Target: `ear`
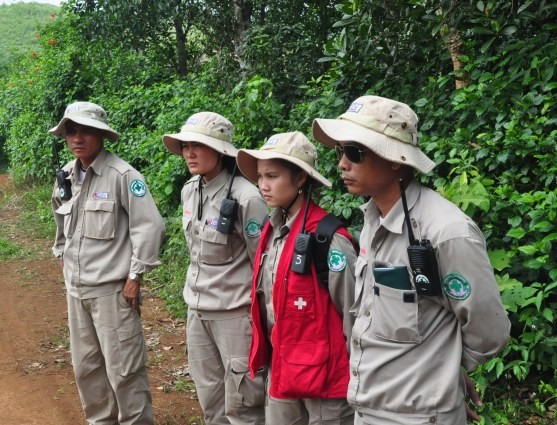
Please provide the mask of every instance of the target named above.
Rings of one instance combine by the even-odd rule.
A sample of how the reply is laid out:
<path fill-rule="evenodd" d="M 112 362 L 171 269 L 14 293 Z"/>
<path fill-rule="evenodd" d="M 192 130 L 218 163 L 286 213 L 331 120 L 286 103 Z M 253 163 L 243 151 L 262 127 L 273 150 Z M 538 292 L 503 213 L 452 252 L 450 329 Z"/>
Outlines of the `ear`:
<path fill-rule="evenodd" d="M 391 162 L 391 169 L 396 171 L 401 169 L 401 168 L 403 164 L 402 164 L 395 162 Z"/>
<path fill-rule="evenodd" d="M 306 182 L 308 178 L 309 177 L 307 172 L 303 171 L 298 174 L 297 179 L 298 187 L 301 188 Z"/>

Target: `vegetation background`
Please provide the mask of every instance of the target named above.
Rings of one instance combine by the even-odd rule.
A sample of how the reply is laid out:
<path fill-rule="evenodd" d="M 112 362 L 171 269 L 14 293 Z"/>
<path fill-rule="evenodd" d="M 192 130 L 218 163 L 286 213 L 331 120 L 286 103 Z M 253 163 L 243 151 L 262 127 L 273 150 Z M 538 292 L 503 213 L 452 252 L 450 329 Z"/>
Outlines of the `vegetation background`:
<path fill-rule="evenodd" d="M 31 4 L 0 7 L 0 40 L 5 43 L 19 25 L 39 25 L 17 39 L 28 44 L 0 58 L 0 146 L 9 171 L 19 184 L 31 184 L 37 192 L 37 219 L 52 226 L 48 200 L 55 169 L 52 146 L 60 142 L 47 134 L 70 101 L 89 99 L 106 107 L 111 125 L 122 133 L 122 142 L 108 147 L 143 172 L 166 221 L 169 234 L 163 252 L 164 265 L 151 274 L 150 280 L 175 316 L 185 315 L 181 292 L 189 259 L 181 229 L 179 191 L 189 177 L 181 159 L 166 152 L 160 138 L 165 132 L 177 132 L 189 114 L 210 109 L 228 117 L 236 126 L 235 141 L 238 147 L 256 148 L 273 133 L 297 129 L 309 134 L 314 117 L 334 117 L 343 112 L 354 98 L 367 93 L 390 97 L 411 104 L 421 119 L 421 146 L 438 165 L 432 174 L 420 178 L 471 215 L 484 231 L 504 303 L 512 321 L 512 339 L 503 353 L 478 369 L 474 375 L 485 402 L 481 424 L 554 424 L 557 399 L 557 340 L 554 317 L 557 311 L 556 198 L 557 81 L 554 71 L 557 58 L 557 3 L 553 1 L 501 0 L 233 0 L 67 0 L 60 9 Z M 363 221 L 357 207 L 362 201 L 345 193 L 332 151 L 319 148 L 320 170 L 335 184 L 320 194 L 320 203 L 358 229 Z M 5 25 L 5 15 L 15 14 Z M 63 161 L 71 158 L 62 150 Z M 32 10 L 44 16 L 35 19 Z"/>

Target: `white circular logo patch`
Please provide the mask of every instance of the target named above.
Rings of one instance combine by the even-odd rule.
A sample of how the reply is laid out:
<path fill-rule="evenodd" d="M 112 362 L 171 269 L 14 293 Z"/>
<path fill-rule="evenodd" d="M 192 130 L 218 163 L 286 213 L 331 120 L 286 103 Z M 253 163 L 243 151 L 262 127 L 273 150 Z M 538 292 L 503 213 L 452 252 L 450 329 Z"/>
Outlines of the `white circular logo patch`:
<path fill-rule="evenodd" d="M 143 197 L 146 193 L 146 187 L 145 183 L 140 180 L 135 180 L 131 182 L 130 187 L 131 192 L 134 196 L 139 197 Z"/>
<path fill-rule="evenodd" d="M 470 296 L 471 292 L 471 287 L 468 281 L 461 275 L 457 273 L 450 273 L 444 277 L 443 282 L 443 289 L 447 296 L 453 299 L 458 300 L 465 300 Z"/>
<path fill-rule="evenodd" d="M 347 262 L 346 256 L 340 250 L 334 249 L 330 249 L 328 255 L 328 269 L 335 272 L 339 272 L 345 269 Z"/>

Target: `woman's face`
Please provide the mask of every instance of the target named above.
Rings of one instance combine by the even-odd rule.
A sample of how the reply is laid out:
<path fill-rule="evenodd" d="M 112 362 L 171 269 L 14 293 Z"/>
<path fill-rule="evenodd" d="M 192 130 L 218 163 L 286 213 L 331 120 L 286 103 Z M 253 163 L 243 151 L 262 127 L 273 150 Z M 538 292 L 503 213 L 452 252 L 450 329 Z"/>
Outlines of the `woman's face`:
<path fill-rule="evenodd" d="M 203 144 L 195 142 L 182 142 L 182 154 L 184 159 L 191 174 L 202 175 L 205 181 L 209 181 L 218 175 L 222 169 L 222 162 L 219 153 L 215 150 Z"/>
<path fill-rule="evenodd" d="M 299 190 L 302 186 L 305 180 L 305 173 L 300 173 L 296 176 L 293 172 L 282 164 L 281 161 L 272 159 L 268 160 L 257 160 L 258 183 L 259 189 L 269 207 L 274 208 L 280 207 L 287 208 L 296 197 Z"/>

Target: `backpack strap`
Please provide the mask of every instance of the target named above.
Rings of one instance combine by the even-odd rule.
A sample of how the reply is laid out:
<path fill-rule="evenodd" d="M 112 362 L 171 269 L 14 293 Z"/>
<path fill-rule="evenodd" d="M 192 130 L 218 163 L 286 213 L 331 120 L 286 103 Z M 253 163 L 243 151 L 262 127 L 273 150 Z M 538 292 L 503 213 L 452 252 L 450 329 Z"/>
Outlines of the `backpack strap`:
<path fill-rule="evenodd" d="M 323 287 L 328 288 L 328 279 L 329 275 L 328 260 L 328 253 L 332 239 L 335 233 L 339 228 L 344 226 L 343 222 L 333 214 L 329 214 L 319 221 L 315 233 L 315 242 L 313 256 L 313 261 L 315 266 L 318 279 L 320 283 Z"/>

